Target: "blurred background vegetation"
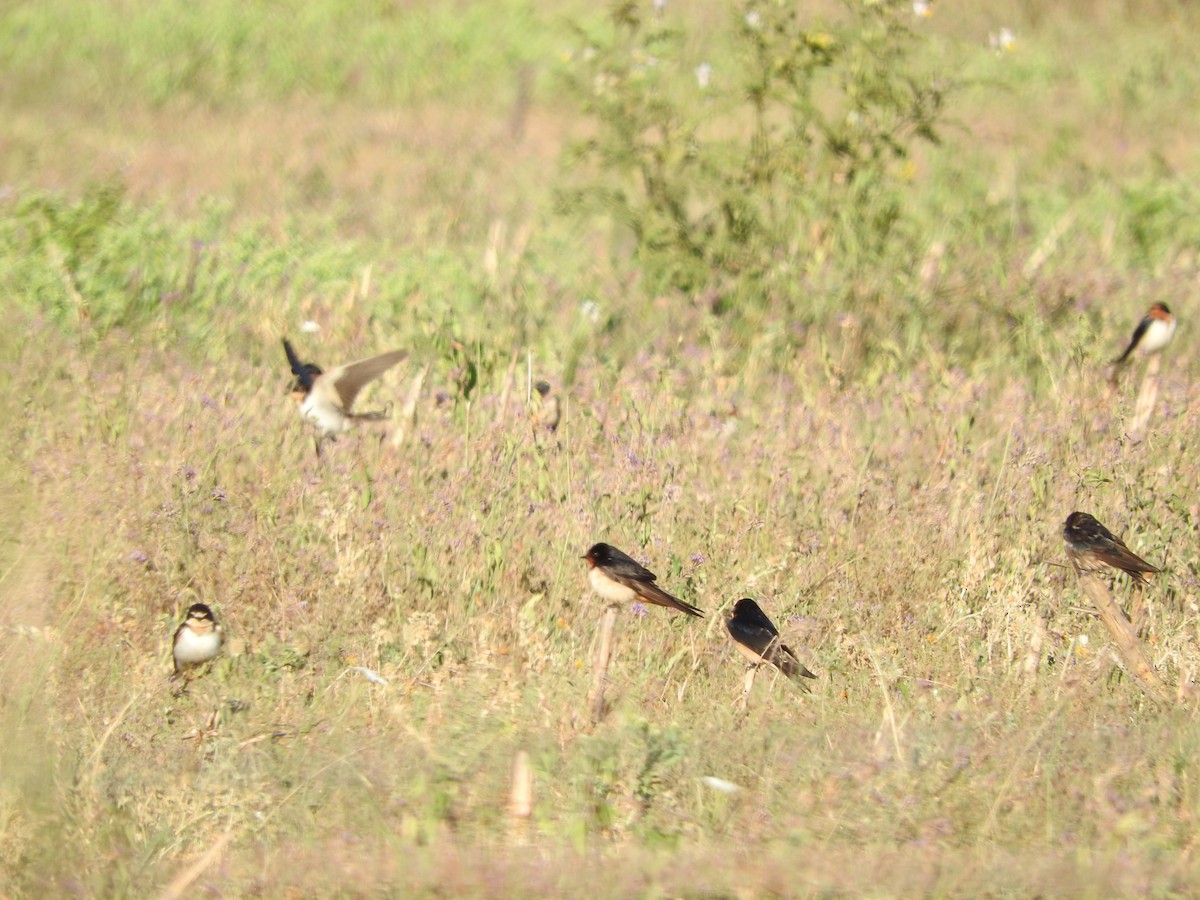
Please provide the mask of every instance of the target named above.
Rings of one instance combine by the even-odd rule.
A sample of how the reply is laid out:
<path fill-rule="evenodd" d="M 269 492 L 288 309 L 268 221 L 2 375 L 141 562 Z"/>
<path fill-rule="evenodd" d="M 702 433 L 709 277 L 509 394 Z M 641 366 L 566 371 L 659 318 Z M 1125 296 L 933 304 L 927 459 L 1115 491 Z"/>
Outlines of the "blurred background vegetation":
<path fill-rule="evenodd" d="M 228 893 L 427 891 L 470 894 L 627 893 L 986 893 L 1001 879 L 1018 893 L 1173 891 L 1191 885 L 1197 729 L 1187 710 L 1149 708 L 1102 650 L 1105 640 L 1056 563 L 1059 523 L 1076 505 L 1092 511 L 1150 561 L 1166 565 L 1150 640 L 1154 662 L 1174 685 L 1195 676 L 1200 471 L 1190 461 L 1198 412 L 1189 314 L 1199 268 L 1199 10 L 1184 0 L 963 3 L 880 0 L 646 2 L 178 2 L 38 0 L 0 7 L 0 280 L 10 324 L 0 338 L 0 491 L 7 513 L 0 527 L 0 893 L 141 895 L 163 888 L 212 847 L 215 853 L 188 884 Z M 400 345 L 414 360 L 377 391 L 417 398 L 399 450 L 354 436 L 317 470 L 287 394 L 280 339 L 308 325 L 302 353 L 328 365 Z M 692 628 L 666 617 L 622 621 L 611 718 L 592 731 L 579 718 L 597 618 L 577 556 L 599 538 L 631 551 L 710 617 Z M 808 697 L 760 682 L 747 719 L 734 713 L 742 669 L 729 658 L 720 615 L 741 593 L 756 595 L 823 679 Z M 1124 438 L 1125 395 L 1101 394 L 1102 371 L 1152 301 L 1166 300 L 1183 321 L 1166 366 L 1159 429 L 1139 445 Z M 215 605 L 235 643 L 189 695 L 170 695 L 166 643 L 182 609 L 199 595 Z M 539 799 L 530 823 L 512 825 L 504 809 L 516 750 L 530 751 Z M 530 378 L 548 378 L 565 406 L 561 432 L 532 434 L 524 409 Z"/>

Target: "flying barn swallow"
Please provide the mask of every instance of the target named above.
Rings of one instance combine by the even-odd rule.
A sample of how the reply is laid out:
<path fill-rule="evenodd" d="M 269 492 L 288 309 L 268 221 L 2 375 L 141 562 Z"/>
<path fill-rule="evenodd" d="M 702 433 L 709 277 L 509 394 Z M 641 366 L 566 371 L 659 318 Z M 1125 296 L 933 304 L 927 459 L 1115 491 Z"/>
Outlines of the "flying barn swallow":
<path fill-rule="evenodd" d="M 595 543 L 583 557 L 589 564 L 588 580 L 591 587 L 602 599 L 614 605 L 634 602 L 640 600 L 652 604 L 676 609 L 696 617 L 703 617 L 703 612 L 698 608 L 678 599 L 667 593 L 655 584 L 657 576 L 649 571 L 623 552 L 605 543 Z"/>
<path fill-rule="evenodd" d="M 173 654 L 175 674 L 178 675 L 187 669 L 197 666 L 214 658 L 220 651 L 222 644 L 222 631 L 212 611 L 206 604 L 198 603 L 190 606 L 187 612 L 186 619 L 175 632 L 173 640 Z"/>
<path fill-rule="evenodd" d="M 797 680 L 801 677 L 816 678 L 798 659 L 793 651 L 781 641 L 778 630 L 753 599 L 743 598 L 735 604 L 734 613 L 726 621 L 726 626 L 737 649 L 756 667 L 769 662 L 791 679 Z"/>
<path fill-rule="evenodd" d="M 1125 571 L 1136 583 L 1147 584 L 1144 573 L 1156 573 L 1161 570 L 1147 563 L 1127 548 L 1125 543 L 1089 514 L 1077 511 L 1069 515 L 1063 527 L 1063 536 L 1069 557 L 1077 570 L 1094 572 L 1103 570 L 1105 565 Z"/>
<path fill-rule="evenodd" d="M 398 350 L 340 366 L 325 373 L 318 365 L 301 362 L 288 340 L 284 337 L 283 345 L 293 373 L 296 377 L 291 393 L 299 404 L 302 417 L 314 424 L 318 430 L 317 451 L 319 456 L 321 443 L 349 430 L 351 420 L 377 420 L 385 417 L 387 412 L 352 413 L 351 407 L 356 397 L 367 384 L 407 357 L 407 352 Z"/>
<path fill-rule="evenodd" d="M 1122 365 L 1135 350 L 1145 357 L 1163 350 L 1172 339 L 1176 326 L 1176 319 L 1165 303 L 1154 303 L 1137 326 L 1130 342 L 1123 354 L 1113 362 L 1118 366 Z"/>

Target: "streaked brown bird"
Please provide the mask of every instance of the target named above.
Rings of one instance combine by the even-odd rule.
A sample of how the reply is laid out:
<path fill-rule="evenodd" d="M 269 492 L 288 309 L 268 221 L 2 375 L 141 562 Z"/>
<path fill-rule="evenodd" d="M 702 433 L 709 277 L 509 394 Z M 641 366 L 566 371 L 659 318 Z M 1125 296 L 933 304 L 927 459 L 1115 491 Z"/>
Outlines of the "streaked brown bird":
<path fill-rule="evenodd" d="M 1091 572 L 1102 571 L 1107 566 L 1125 571 L 1136 583 L 1147 584 L 1143 573 L 1158 573 L 1160 569 L 1148 563 L 1132 552 L 1121 539 L 1117 537 L 1091 515 L 1076 510 L 1067 517 L 1063 529 L 1063 537 L 1069 557 L 1077 570 Z"/>
<path fill-rule="evenodd" d="M 625 553 L 606 543 L 595 543 L 583 557 L 589 564 L 588 578 L 590 586 L 603 599 L 614 605 L 630 603 L 640 600 L 652 604 L 676 609 L 696 617 L 703 617 L 703 611 L 669 594 L 656 585 L 657 576 L 639 564 Z"/>
<path fill-rule="evenodd" d="M 782 643 L 778 630 L 753 599 L 743 598 L 736 602 L 733 613 L 726 621 L 726 627 L 736 647 L 753 665 L 758 666 L 768 663 L 776 667 L 791 679 L 797 680 L 801 677 L 816 678 L 798 659 L 790 647 Z"/>
<path fill-rule="evenodd" d="M 297 377 L 292 387 L 292 396 L 298 401 L 301 416 L 315 425 L 318 431 L 317 452 L 319 457 L 322 441 L 332 440 L 349 429 L 351 420 L 378 420 L 386 417 L 387 411 L 357 413 L 350 411 L 354 400 L 367 384 L 407 357 L 407 351 L 397 350 L 339 366 L 325 373 L 317 364 L 301 362 L 288 340 L 284 337 L 283 344 L 292 372 Z"/>

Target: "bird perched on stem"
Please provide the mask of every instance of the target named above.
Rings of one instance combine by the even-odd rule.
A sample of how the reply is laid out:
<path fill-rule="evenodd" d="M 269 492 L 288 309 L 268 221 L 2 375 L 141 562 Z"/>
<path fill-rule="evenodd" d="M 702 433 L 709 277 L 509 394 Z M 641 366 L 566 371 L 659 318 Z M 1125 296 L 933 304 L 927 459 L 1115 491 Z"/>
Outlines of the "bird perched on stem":
<path fill-rule="evenodd" d="M 696 617 L 703 617 L 703 612 L 698 608 L 668 594 L 656 584 L 657 576 L 618 549 L 605 543 L 597 543 L 592 546 L 583 557 L 589 564 L 588 580 L 594 591 L 603 599 L 614 605 L 634 602 L 640 600 L 652 604 L 676 609 Z"/>
<path fill-rule="evenodd" d="M 798 659 L 790 647 L 782 643 L 778 630 L 754 600 L 744 597 L 736 603 L 733 614 L 726 620 L 726 626 L 735 646 L 750 662 L 752 666 L 773 665 L 791 679 L 796 680 L 802 677 L 817 678 Z"/>
<path fill-rule="evenodd" d="M 1068 555 L 1077 571 L 1095 572 L 1104 570 L 1105 566 L 1123 570 L 1137 583 L 1143 585 L 1147 583 L 1144 573 L 1158 573 L 1160 569 L 1148 563 L 1128 549 L 1125 543 L 1089 514 L 1075 510 L 1066 520 L 1062 532 Z"/>
<path fill-rule="evenodd" d="M 1135 351 L 1145 357 L 1161 351 L 1170 343 L 1176 328 L 1176 319 L 1165 303 L 1154 303 L 1138 324 L 1126 349 L 1113 363 L 1119 369 Z"/>

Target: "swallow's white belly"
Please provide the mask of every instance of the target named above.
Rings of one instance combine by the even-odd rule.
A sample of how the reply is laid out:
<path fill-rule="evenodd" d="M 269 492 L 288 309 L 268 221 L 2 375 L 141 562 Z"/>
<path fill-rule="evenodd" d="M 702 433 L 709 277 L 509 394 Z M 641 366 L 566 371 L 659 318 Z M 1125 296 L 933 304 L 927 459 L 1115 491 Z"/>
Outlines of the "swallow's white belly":
<path fill-rule="evenodd" d="M 222 640 L 219 628 L 204 634 L 199 634 L 190 628 L 184 628 L 179 634 L 174 646 L 174 657 L 177 665 L 182 666 L 197 665 L 215 657 L 220 651 Z"/>
<path fill-rule="evenodd" d="M 313 423 L 325 434 L 335 435 L 343 433 L 349 429 L 349 419 L 342 410 L 317 396 L 318 392 L 314 389 L 304 399 L 300 407 L 301 415 L 307 420 Z"/>
<path fill-rule="evenodd" d="M 1166 347 L 1172 339 L 1176 324 L 1175 320 L 1167 321 L 1159 319 L 1152 319 L 1141 340 L 1139 350 L 1146 355 L 1157 353 Z"/>
<path fill-rule="evenodd" d="M 628 603 L 636 599 L 637 595 L 632 589 L 608 577 L 597 567 L 591 567 L 588 573 L 589 584 L 599 597 L 611 603 Z"/>

